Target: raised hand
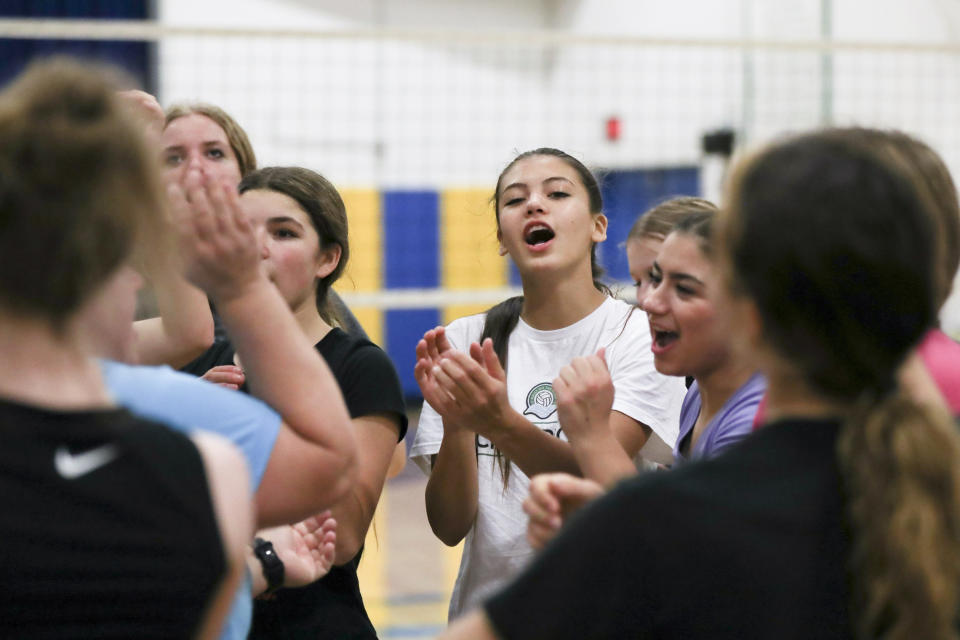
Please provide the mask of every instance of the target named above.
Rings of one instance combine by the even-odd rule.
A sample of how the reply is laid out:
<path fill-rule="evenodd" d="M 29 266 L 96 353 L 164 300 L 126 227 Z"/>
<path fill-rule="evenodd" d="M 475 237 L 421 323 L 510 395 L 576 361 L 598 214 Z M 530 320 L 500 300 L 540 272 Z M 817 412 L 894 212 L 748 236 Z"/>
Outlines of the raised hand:
<path fill-rule="evenodd" d="M 439 326 L 426 332 L 422 340 L 424 347 L 423 353 L 425 358 L 433 365 L 438 364 L 446 352 L 454 351 L 445 333 L 445 327 Z M 421 352 L 418 345 L 418 359 Z"/>
<path fill-rule="evenodd" d="M 116 93 L 119 99 L 144 126 L 147 139 L 149 143 L 159 146 L 160 138 L 164 127 L 165 117 L 164 110 L 153 95 L 139 90 L 127 90 Z"/>
<path fill-rule="evenodd" d="M 173 183 L 167 184 L 167 191 L 180 241 L 181 251 L 185 260 L 185 272 L 190 282 L 201 288 L 216 300 L 229 300 L 241 294 L 248 286 L 261 278 L 259 244 L 253 227 L 241 209 L 235 185 L 215 182 L 196 169 L 187 173 L 183 187 Z"/>
<path fill-rule="evenodd" d="M 439 365 L 442 355 L 454 350 L 445 336 L 445 328 L 437 327 L 426 332 L 416 347 L 417 362 L 415 366 L 414 374 L 425 400 L 442 415 L 449 410 L 448 404 L 452 401 L 452 397 L 439 387 L 433 374 L 434 367 Z"/>
<path fill-rule="evenodd" d="M 212 368 L 203 374 L 202 378 L 208 381 L 237 391 L 244 383 L 245 377 L 243 370 L 239 367 L 235 365 L 220 365 Z"/>
<path fill-rule="evenodd" d="M 595 355 L 575 358 L 569 365 L 563 367 L 552 384 L 556 396 L 558 417 L 561 427 L 571 442 L 595 434 L 597 429 L 609 429 L 609 419 L 614 397 L 614 387 L 605 360 L 605 353 L 602 347 Z"/>
<path fill-rule="evenodd" d="M 442 416 L 473 432 L 490 437 L 507 423 L 507 417 L 513 410 L 509 404 L 506 386 L 506 375 L 493 348 L 492 341 L 488 337 L 482 345 L 471 343 L 469 355 L 451 349 L 445 352 L 439 363 L 430 370 L 436 388 L 445 393 L 446 397 L 440 399 L 442 408 L 434 406 Z"/>
<path fill-rule="evenodd" d="M 523 505 L 523 509 L 529 515 L 527 538 L 533 548 L 539 549 L 545 546 L 557 533 L 566 519 L 575 511 L 604 492 L 603 487 L 594 481 L 577 477 L 564 473 L 539 474 L 531 480 L 529 494 Z"/>

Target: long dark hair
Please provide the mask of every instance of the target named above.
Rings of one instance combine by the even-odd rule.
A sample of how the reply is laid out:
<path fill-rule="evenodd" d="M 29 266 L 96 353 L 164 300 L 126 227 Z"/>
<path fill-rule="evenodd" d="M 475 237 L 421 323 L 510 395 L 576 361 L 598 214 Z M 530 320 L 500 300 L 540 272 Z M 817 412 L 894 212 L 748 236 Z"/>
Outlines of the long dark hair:
<path fill-rule="evenodd" d="M 348 227 L 345 206 L 340 195 L 334 186 L 320 174 L 308 169 L 299 167 L 269 167 L 252 171 L 243 178 L 238 188 L 241 194 L 251 190 L 266 190 L 278 192 L 292 198 L 308 216 L 319 237 L 321 250 L 337 244 L 341 249 L 341 255 L 338 263 L 331 273 L 316 281 L 316 306 L 322 318 L 329 324 L 336 326 L 342 324 L 333 306 L 329 304 L 327 295 L 332 284 L 338 279 L 345 269 L 349 256 Z"/>
<path fill-rule="evenodd" d="M 590 214 L 600 214 L 603 209 L 603 200 L 599 183 L 587 167 L 576 158 L 560 150 L 553 148 L 539 148 L 519 154 L 504 168 L 498 178 L 493 198 L 498 235 L 501 231 L 499 216 L 502 184 L 505 175 L 519 162 L 528 158 L 538 156 L 549 156 L 559 158 L 576 171 L 587 192 Z M 494 350 L 506 372 L 508 364 L 508 349 L 509 337 L 519 320 L 524 300 L 523 296 L 514 296 L 492 307 L 487 311 L 481 336 L 481 343 L 488 337 L 492 339 Z M 591 271 L 594 287 L 607 295 L 612 295 L 610 289 L 601 279 L 604 272 L 596 257 L 596 243 L 591 248 Z M 494 446 L 494 454 L 497 458 L 504 478 L 504 487 L 508 483 L 510 472 L 510 461 Z"/>
<path fill-rule="evenodd" d="M 934 271 L 937 252 L 926 192 L 871 147 L 837 130 L 794 138 L 773 146 L 737 168 L 720 228 L 721 247 L 730 264 L 730 291 L 750 298 L 762 320 L 763 340 L 791 366 L 810 390 L 847 410 L 835 452 L 844 484 L 847 516 L 853 537 L 849 569 L 853 587 L 853 608 L 858 638 L 953 638 L 960 590 L 960 439 L 947 415 L 922 407 L 898 387 L 897 375 L 903 361 L 935 321 L 938 284 Z"/>

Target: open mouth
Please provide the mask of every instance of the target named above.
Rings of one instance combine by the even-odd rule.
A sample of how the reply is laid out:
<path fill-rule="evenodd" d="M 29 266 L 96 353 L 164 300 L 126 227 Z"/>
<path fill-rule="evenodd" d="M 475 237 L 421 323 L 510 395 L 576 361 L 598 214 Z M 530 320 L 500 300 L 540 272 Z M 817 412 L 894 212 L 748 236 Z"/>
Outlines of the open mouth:
<path fill-rule="evenodd" d="M 555 233 L 548 226 L 541 224 L 530 225 L 525 231 L 524 240 L 530 246 L 537 246 L 547 243 L 555 237 Z"/>
<path fill-rule="evenodd" d="M 678 332 L 668 331 L 654 330 L 653 337 L 653 344 L 659 349 L 665 349 L 678 340 L 679 336 Z"/>

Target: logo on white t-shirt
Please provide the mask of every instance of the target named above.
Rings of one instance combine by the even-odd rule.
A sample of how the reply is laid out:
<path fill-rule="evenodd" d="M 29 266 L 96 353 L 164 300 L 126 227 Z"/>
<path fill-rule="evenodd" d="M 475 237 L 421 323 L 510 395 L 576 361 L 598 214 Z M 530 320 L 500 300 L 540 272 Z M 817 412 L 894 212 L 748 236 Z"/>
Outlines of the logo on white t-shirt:
<path fill-rule="evenodd" d="M 535 385 L 529 392 L 526 397 L 526 408 L 523 412 L 523 415 L 533 415 L 542 420 L 547 418 L 556 412 L 556 398 L 551 383 L 546 382 Z"/>

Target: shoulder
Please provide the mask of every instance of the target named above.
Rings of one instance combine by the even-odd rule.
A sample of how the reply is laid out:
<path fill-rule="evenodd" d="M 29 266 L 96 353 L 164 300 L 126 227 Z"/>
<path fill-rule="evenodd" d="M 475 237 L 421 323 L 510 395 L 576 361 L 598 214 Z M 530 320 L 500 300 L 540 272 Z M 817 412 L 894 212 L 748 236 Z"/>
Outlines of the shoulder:
<path fill-rule="evenodd" d="M 447 336 L 453 346 L 459 349 L 465 349 L 471 342 L 478 341 L 482 334 L 484 325 L 486 318 L 486 313 L 481 313 L 462 317 L 455 320 L 445 327 Z"/>
<path fill-rule="evenodd" d="M 382 348 L 365 338 L 349 334 L 340 329 L 334 328 L 316 346 L 317 350 L 326 361 L 337 379 L 346 372 L 361 373 L 389 372 L 396 375 L 392 362 Z"/>
<path fill-rule="evenodd" d="M 339 329 L 332 329 L 316 347 L 327 362 L 341 389 L 351 417 L 356 418 L 377 413 L 394 414 L 398 416 L 399 440 L 406 434 L 407 421 L 401 383 L 392 361 L 380 347 L 366 339 L 350 335 Z"/>
<path fill-rule="evenodd" d="M 179 428 L 199 428 L 222 432 L 218 425 L 234 423 L 232 416 L 245 416 L 247 422 L 280 423 L 279 415 L 260 401 L 246 394 L 234 392 L 199 379 L 191 375 L 175 371 L 165 366 L 156 367 L 127 365 L 110 361 L 102 361 L 101 366 L 109 390 L 119 404 L 135 413 L 153 420 L 169 421 Z"/>
<path fill-rule="evenodd" d="M 753 421 L 760 403 L 766 391 L 766 382 L 762 375 L 758 373 L 752 376 L 738 389 L 730 399 L 720 419 L 723 431 L 733 431 L 738 432 L 743 431 L 744 435 L 752 431 Z"/>
<path fill-rule="evenodd" d="M 648 333 L 648 321 L 645 313 L 638 307 L 618 298 L 607 298 L 602 307 L 602 317 L 605 324 L 609 325 L 610 330 L 615 330 L 629 336 L 638 332 L 643 333 Z"/>

